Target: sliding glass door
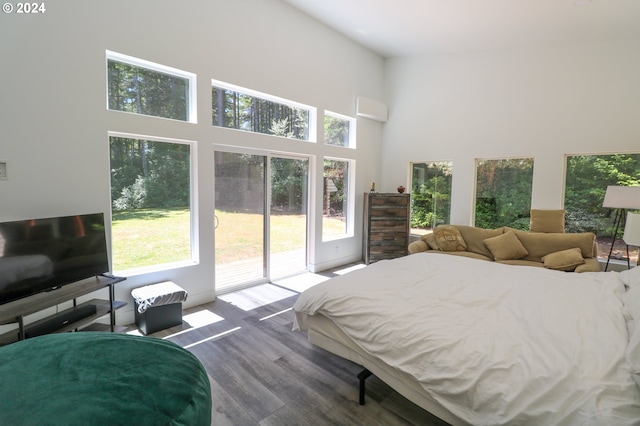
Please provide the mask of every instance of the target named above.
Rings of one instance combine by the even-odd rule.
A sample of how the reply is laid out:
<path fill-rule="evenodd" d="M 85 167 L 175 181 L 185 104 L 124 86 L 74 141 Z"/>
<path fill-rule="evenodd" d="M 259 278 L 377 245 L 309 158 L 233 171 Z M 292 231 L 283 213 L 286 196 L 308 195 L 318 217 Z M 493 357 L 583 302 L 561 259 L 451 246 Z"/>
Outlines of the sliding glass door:
<path fill-rule="evenodd" d="M 306 270 L 307 262 L 308 159 L 250 152 L 246 153 L 218 151 L 214 153 L 215 185 L 215 256 L 216 292 L 265 282 Z"/>

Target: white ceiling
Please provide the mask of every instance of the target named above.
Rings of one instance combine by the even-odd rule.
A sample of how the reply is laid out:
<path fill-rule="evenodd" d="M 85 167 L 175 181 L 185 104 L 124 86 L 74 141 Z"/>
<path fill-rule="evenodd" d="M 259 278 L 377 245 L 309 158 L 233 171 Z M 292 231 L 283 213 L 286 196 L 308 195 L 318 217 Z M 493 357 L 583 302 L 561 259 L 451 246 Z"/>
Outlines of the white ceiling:
<path fill-rule="evenodd" d="M 546 45 L 629 39 L 640 39 L 640 0 L 283 0 L 291 5 L 341 33 L 385 57 L 415 56 L 441 53 L 528 47 Z"/>

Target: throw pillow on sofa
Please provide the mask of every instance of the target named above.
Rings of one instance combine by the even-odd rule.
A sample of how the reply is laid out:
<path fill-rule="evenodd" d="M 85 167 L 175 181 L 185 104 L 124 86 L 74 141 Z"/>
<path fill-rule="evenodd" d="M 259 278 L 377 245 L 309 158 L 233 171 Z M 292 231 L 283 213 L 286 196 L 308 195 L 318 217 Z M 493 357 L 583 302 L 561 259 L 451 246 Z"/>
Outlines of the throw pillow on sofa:
<path fill-rule="evenodd" d="M 485 244 L 491 252 L 496 261 L 503 260 L 513 260 L 522 258 L 528 255 L 528 252 L 512 230 L 501 235 L 483 240 Z"/>
<path fill-rule="evenodd" d="M 542 257 L 542 260 L 545 268 L 569 272 L 574 271 L 577 266 L 585 263 L 580 248 L 573 248 L 548 254 Z"/>
<path fill-rule="evenodd" d="M 436 239 L 438 248 L 442 251 L 467 251 L 467 246 L 459 230 L 455 226 L 447 225 L 439 225 L 433 232 Z"/>

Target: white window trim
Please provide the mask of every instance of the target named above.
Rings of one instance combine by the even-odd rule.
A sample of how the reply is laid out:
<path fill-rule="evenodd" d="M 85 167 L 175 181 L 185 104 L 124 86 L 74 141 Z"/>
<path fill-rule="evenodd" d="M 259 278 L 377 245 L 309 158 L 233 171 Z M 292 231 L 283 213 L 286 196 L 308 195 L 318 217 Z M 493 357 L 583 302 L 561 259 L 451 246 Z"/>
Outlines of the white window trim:
<path fill-rule="evenodd" d="M 292 107 L 303 109 L 309 112 L 309 140 L 301 140 L 304 142 L 317 142 L 317 108 L 298 102 L 254 90 L 213 79 L 211 81 L 212 87 L 218 87 L 223 89 L 241 93 L 254 97 L 278 103 Z"/>
<path fill-rule="evenodd" d="M 349 137 L 348 146 L 344 146 L 326 145 L 332 147 L 350 149 L 356 149 L 356 126 L 357 120 L 353 117 L 333 112 L 328 110 L 324 110 L 324 115 L 332 117 L 337 119 L 344 120 L 349 122 Z M 324 127 L 324 119 L 323 121 L 323 129 Z"/>
<path fill-rule="evenodd" d="M 171 75 L 189 80 L 189 89 L 188 118 L 186 122 L 197 124 L 197 78 L 196 74 L 175 68 L 145 60 L 115 52 L 106 49 L 106 63 L 110 60 L 116 61 L 162 73 Z M 106 98 L 107 108 L 109 111 L 108 78 L 108 72 L 106 76 L 107 81 L 106 86 L 107 94 Z M 182 121 L 169 118 L 152 116 L 153 117 L 177 121 Z"/>
<path fill-rule="evenodd" d="M 334 241 L 354 237 L 355 221 L 355 188 L 356 166 L 356 161 L 352 159 L 347 159 L 338 157 L 324 156 L 322 161 L 323 167 L 323 173 L 324 171 L 324 160 L 328 160 L 339 161 L 348 163 L 348 199 L 346 216 L 347 224 L 346 229 L 344 234 L 337 236 L 324 237 L 324 229 L 321 229 L 321 241 L 323 242 Z M 324 188 L 322 193 L 324 199 Z M 322 218 L 322 213 L 320 213 L 320 218 Z"/>
<path fill-rule="evenodd" d="M 119 275 L 129 277 L 154 272 L 174 269 L 179 267 L 192 266 L 199 263 L 199 231 L 197 185 L 197 145 L 196 141 L 180 139 L 113 131 L 108 131 L 108 140 L 112 137 L 144 140 L 158 142 L 181 144 L 190 146 L 190 230 L 190 243 L 191 259 L 154 265 L 147 266 L 119 271 L 114 271 Z M 110 269 L 113 271 L 112 233 L 113 209 L 110 201 L 109 210 L 109 233 Z M 111 173 L 109 173 L 109 182 L 111 182 Z"/>

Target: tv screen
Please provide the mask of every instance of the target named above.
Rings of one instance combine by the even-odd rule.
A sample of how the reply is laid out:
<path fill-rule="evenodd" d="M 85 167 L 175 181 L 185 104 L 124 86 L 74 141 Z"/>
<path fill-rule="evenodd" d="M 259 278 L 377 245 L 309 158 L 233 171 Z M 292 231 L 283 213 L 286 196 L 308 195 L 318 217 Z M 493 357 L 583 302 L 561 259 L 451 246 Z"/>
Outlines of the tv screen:
<path fill-rule="evenodd" d="M 24 220 L 0 223 L 0 304 L 5 303 L 40 292 L 57 288 L 76 281 L 109 272 L 109 267 L 103 213 Z"/>

